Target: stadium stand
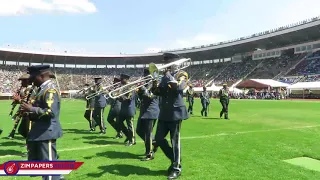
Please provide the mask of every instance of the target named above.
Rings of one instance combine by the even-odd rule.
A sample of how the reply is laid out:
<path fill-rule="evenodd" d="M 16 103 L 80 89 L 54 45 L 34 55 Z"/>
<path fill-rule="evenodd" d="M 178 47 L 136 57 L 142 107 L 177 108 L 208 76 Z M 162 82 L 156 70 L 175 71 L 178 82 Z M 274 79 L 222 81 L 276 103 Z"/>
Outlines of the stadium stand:
<path fill-rule="evenodd" d="M 214 84 L 218 86 L 226 82 L 230 87 L 241 80 L 250 79 L 272 79 L 291 84 L 299 82 L 311 82 L 320 81 L 320 36 L 319 32 L 320 24 L 320 18 L 316 17 L 311 19 L 287 26 L 282 27 L 230 41 L 196 47 L 186 48 L 172 51 L 184 57 L 192 59 L 192 63 L 186 70 L 189 74 L 191 83 L 196 87 L 207 86 Z M 0 80 L 0 93 L 13 93 L 19 86 L 17 79 L 26 69 L 26 65 L 30 65 L 34 63 L 42 63 L 62 65 L 54 67 L 61 89 L 65 91 L 81 89 L 85 83 L 92 83 L 93 76 L 101 76 L 104 80 L 104 84 L 110 84 L 115 76 L 124 73 L 131 75 L 133 81 L 142 75 L 142 67 L 152 62 L 158 64 L 162 63 L 162 53 L 158 53 L 134 55 L 107 55 L 73 54 L 67 51 L 61 52 L 41 52 L 28 50 L 14 49 L 12 45 L 4 48 L 0 48 Z M 237 92 L 233 92 L 233 97 L 247 97 L 247 95 Z M 255 96 L 259 98 L 272 97 L 276 97 L 277 95 L 270 96 L 265 94 Z M 92 66 L 97 68 L 84 68 L 88 65 Z M 75 69 L 65 65 L 75 65 Z M 119 66 L 125 66 L 125 68 L 116 68 Z M 303 35 L 308 32 L 308 36 Z"/>

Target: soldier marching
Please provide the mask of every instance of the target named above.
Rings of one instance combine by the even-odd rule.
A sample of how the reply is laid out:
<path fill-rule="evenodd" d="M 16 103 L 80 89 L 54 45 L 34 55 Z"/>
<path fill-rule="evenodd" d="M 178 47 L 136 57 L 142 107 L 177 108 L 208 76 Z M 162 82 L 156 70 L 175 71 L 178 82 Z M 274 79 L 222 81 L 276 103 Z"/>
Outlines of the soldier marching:
<path fill-rule="evenodd" d="M 194 98 L 195 94 L 193 89 L 192 84 L 189 84 L 189 87 L 186 92 L 186 95 L 187 99 L 186 97 L 188 104 L 188 113 L 192 114 L 191 115 L 193 114 L 193 110 Z"/>
<path fill-rule="evenodd" d="M 223 88 L 221 90 L 220 88 L 219 94 L 220 102 L 222 106 L 222 109 L 220 113 L 220 117 L 221 119 L 224 114 L 224 119 L 230 120 L 229 119 L 228 113 L 229 99 L 229 91 L 227 85 L 228 84 L 223 84 Z"/>
<path fill-rule="evenodd" d="M 136 144 L 136 138 L 135 131 L 144 142 L 145 146 L 145 157 L 141 160 L 146 161 L 153 160 L 158 147 L 160 147 L 171 163 L 168 169 L 168 179 L 177 179 L 181 174 L 182 169 L 181 162 L 181 149 L 180 134 L 182 121 L 189 118 L 189 114 L 193 113 L 194 92 L 191 83 L 187 92 L 188 96 L 189 108 L 186 108 L 183 98 L 183 92 L 188 84 L 188 74 L 173 63 L 172 65 L 162 69 L 163 73 L 162 77 L 156 77 L 147 69 L 144 70 L 144 77 L 153 77 L 137 88 L 133 85 L 126 86 L 129 82 L 130 76 L 125 74 L 120 74 L 120 79 L 114 77 L 113 88 L 117 89 L 119 85 L 125 88 L 114 94 L 122 94 L 114 98 L 107 98 L 102 87 L 102 78 L 98 77 L 94 78 L 95 84 L 92 86 L 86 85 L 85 92 L 86 100 L 86 110 L 84 116 L 89 123 L 90 131 L 94 131 L 97 125 L 100 129 L 100 134 L 106 134 L 106 126 L 104 118 L 104 110 L 107 105 L 107 101 L 111 105 L 107 120 L 117 133 L 116 138 L 121 138 L 123 133 L 126 137 L 126 146 L 131 146 Z M 28 151 L 28 160 L 33 161 L 37 160 L 42 161 L 53 161 L 58 159 L 56 143 L 58 139 L 62 137 L 62 128 L 60 124 L 60 110 L 61 102 L 60 91 L 50 79 L 52 76 L 49 65 L 41 65 L 37 66 L 30 66 L 28 70 L 29 75 L 24 78 L 29 81 L 28 85 L 33 84 L 32 89 L 36 87 L 38 88 L 32 96 L 28 93 L 27 99 L 22 101 L 17 97 L 13 99 L 21 104 L 21 111 L 24 115 L 26 121 L 33 126 L 28 126 L 28 131 L 23 135 L 27 139 Z M 138 97 L 141 102 L 140 112 L 136 132 L 134 126 L 134 118 L 136 111 L 136 106 L 135 102 Z M 164 53 L 164 62 L 171 63 L 180 59 L 179 55 L 168 53 Z M 43 180 L 52 179 L 60 179 L 64 177 L 48 176 L 43 176 Z M 152 131 L 155 124 L 158 119 L 155 137 L 153 137 Z M 170 132 L 171 147 L 165 138 Z M 206 110 L 204 115 L 208 116 Z"/>
<path fill-rule="evenodd" d="M 58 159 L 56 144 L 57 139 L 62 138 L 62 130 L 59 119 L 61 102 L 60 91 L 56 88 L 55 84 L 51 81 L 50 77 L 52 77 L 49 65 L 40 65 L 38 66 L 32 66 L 28 67 L 28 71 L 30 75 L 30 80 L 38 89 L 35 96 L 35 100 L 32 102 L 24 102 L 21 106 L 23 112 L 28 113 L 29 117 L 32 121 L 32 125 L 27 137 L 28 153 L 28 161 L 54 161 Z M 54 180 L 61 179 L 64 177 L 54 176 L 43 176 L 43 180 L 48 180 L 50 179 Z"/>
<path fill-rule="evenodd" d="M 181 174 L 182 169 L 181 162 L 181 149 L 180 134 L 182 121 L 188 119 L 189 117 L 183 98 L 183 91 L 187 85 L 187 80 L 188 74 L 183 71 L 179 71 L 175 65 L 166 68 L 159 84 L 155 89 L 154 94 L 160 96 L 161 99 L 160 104 L 160 112 L 157 127 L 155 139 L 157 144 L 162 150 L 166 156 L 170 159 L 171 163 L 168 169 L 168 179 L 177 179 Z M 179 59 L 179 55 L 168 53 L 164 53 L 164 61 L 168 63 Z M 170 131 L 171 147 L 165 138 Z"/>
<path fill-rule="evenodd" d="M 201 102 L 202 106 L 201 114 L 203 117 L 203 114 L 206 118 L 208 115 L 208 110 L 210 102 L 210 96 L 206 89 L 205 85 L 203 88 L 203 90 L 200 95 Z"/>
<path fill-rule="evenodd" d="M 86 110 L 84 116 L 84 117 L 89 123 L 89 127 L 91 132 L 95 131 L 96 123 L 94 119 L 93 120 L 93 115 L 95 104 L 95 99 L 93 98 L 86 98 Z M 88 84 L 85 84 L 85 91 L 84 89 L 85 95 L 86 97 L 91 94 L 95 92 L 93 88 L 93 87 Z"/>
<path fill-rule="evenodd" d="M 106 97 L 102 94 L 98 93 L 103 91 L 102 83 L 102 79 L 101 77 L 97 77 L 95 78 L 94 79 L 95 83 L 94 88 L 94 93 L 97 93 L 98 95 L 94 97 L 94 105 L 93 118 L 96 123 L 95 127 L 96 126 L 99 126 L 100 130 L 100 134 L 106 134 L 106 129 L 104 115 L 104 111 L 107 104 L 107 102 Z"/>
<path fill-rule="evenodd" d="M 126 137 L 125 142 L 124 140 L 126 146 L 131 146 L 136 144 L 135 130 L 134 125 L 134 118 L 136 111 L 136 104 L 135 106 L 136 98 L 136 93 L 135 91 L 131 91 L 117 98 L 121 103 L 121 107 L 119 117 L 119 122 L 118 126 L 119 128 L 123 133 Z M 130 76 L 125 74 L 121 74 L 120 77 L 122 87 L 123 86 L 127 85 L 130 78 Z M 127 126 L 127 128 L 124 124 L 124 120 L 126 122 Z M 126 88 L 123 90 L 126 91 Z"/>
<path fill-rule="evenodd" d="M 22 104 L 23 102 L 27 102 L 30 98 L 32 99 L 35 94 L 34 91 L 34 89 L 29 80 L 29 74 L 24 74 L 17 80 L 21 81 L 21 86 L 19 94 L 15 94 L 13 97 L 13 106 L 12 110 L 13 110 L 15 105 L 18 104 Z M 8 137 L 9 139 L 13 139 L 17 128 L 19 126 L 19 128 L 18 132 L 24 137 L 26 138 L 26 134 L 29 128 L 28 128 L 30 123 L 29 122 L 28 117 L 21 111 L 21 107 L 19 107 L 16 113 L 13 115 L 12 120 L 14 120 L 15 121 L 14 126 Z M 21 123 L 20 127 L 19 125 L 20 123 L 21 121 Z"/>
<path fill-rule="evenodd" d="M 120 103 L 119 99 L 114 99 L 110 98 L 109 97 L 108 102 L 110 105 L 110 109 L 108 115 L 107 120 L 109 123 L 114 129 L 117 133 L 115 137 L 115 139 L 119 139 L 123 137 L 122 132 L 119 126 L 120 123 L 119 118 L 121 107 L 121 101 Z M 114 86 L 112 87 L 116 88 L 120 86 L 118 85 L 121 80 L 118 78 L 114 78 L 113 84 Z"/>
<path fill-rule="evenodd" d="M 138 119 L 136 132 L 144 142 L 145 144 L 145 157 L 141 160 L 146 161 L 148 161 L 154 159 L 154 151 L 156 151 L 156 147 L 152 148 L 152 144 L 156 145 L 155 144 L 154 139 L 152 136 L 152 131 L 156 121 L 158 118 L 160 109 L 159 108 L 159 97 L 153 94 L 155 90 L 157 81 L 154 81 L 151 85 L 148 81 L 145 86 L 140 87 L 138 90 L 138 95 L 141 100 L 140 114 Z M 144 69 L 144 77 L 151 75 L 148 69 Z"/>

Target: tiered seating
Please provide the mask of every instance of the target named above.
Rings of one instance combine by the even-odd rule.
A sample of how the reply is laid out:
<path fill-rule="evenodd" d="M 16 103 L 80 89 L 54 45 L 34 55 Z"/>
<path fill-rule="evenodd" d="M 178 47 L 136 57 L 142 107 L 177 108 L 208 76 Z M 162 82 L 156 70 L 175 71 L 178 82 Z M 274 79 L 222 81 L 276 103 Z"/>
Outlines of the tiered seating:
<path fill-rule="evenodd" d="M 260 61 L 254 61 L 250 59 L 237 63 L 230 63 L 224 70 L 215 80 L 215 84 L 220 85 L 223 83 L 228 83 L 226 84 L 231 85 L 233 84 L 239 80 L 247 75 L 255 67 L 256 67 L 259 62 Z"/>

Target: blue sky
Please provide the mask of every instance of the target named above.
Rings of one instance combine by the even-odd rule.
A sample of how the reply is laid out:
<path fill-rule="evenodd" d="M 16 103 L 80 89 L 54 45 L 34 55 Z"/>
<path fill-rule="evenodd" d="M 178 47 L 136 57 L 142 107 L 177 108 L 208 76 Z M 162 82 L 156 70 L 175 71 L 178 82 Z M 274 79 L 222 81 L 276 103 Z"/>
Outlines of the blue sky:
<path fill-rule="evenodd" d="M 17 48 L 24 48 L 60 51 L 68 50 L 74 52 L 78 51 L 111 54 L 125 53 L 130 54 L 151 52 L 163 49 L 181 48 L 213 43 L 245 36 L 320 15 L 318 8 L 320 4 L 318 0 L 233 0 L 164 0 L 158 1 L 150 0 L 25 0 L 0 0 L 0 21 L 1 25 L 0 32 L 1 36 L 0 41 L 0 46 L 10 45 Z"/>

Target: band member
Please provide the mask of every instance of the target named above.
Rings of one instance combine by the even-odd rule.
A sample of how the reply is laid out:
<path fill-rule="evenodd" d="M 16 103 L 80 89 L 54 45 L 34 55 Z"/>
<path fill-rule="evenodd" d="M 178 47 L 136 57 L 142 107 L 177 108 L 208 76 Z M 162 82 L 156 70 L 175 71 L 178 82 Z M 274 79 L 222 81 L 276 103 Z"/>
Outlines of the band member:
<path fill-rule="evenodd" d="M 17 80 L 21 81 L 21 86 L 19 94 L 15 94 L 13 97 L 14 103 L 17 104 L 22 104 L 26 99 L 28 95 L 30 90 L 31 90 L 31 86 L 29 82 L 29 74 L 24 74 Z M 19 110 L 14 114 L 15 115 L 11 118 L 15 121 L 14 126 L 11 132 L 8 137 L 10 139 L 14 138 L 15 133 L 18 126 L 21 120 L 22 116 L 20 109 L 19 107 Z"/>
<path fill-rule="evenodd" d="M 30 80 L 39 88 L 33 103 L 24 103 L 21 105 L 23 112 L 28 112 L 29 116 L 32 121 L 32 126 L 27 138 L 29 152 L 28 155 L 28 160 L 32 161 L 36 160 L 41 161 L 53 161 L 57 160 L 56 140 L 62 137 L 62 130 L 59 119 L 61 102 L 60 93 L 56 86 L 51 82 L 50 77 L 50 65 L 39 65 L 37 66 L 33 66 L 27 67 L 30 75 Z M 43 180 L 50 180 L 48 179 L 56 180 L 61 178 L 58 176 L 43 176 Z"/>
<path fill-rule="evenodd" d="M 107 101 L 103 94 L 98 94 L 100 95 L 95 96 L 95 104 L 93 114 L 93 118 L 94 120 L 100 128 L 100 134 L 106 134 L 106 129 L 104 115 L 104 110 L 107 104 Z M 104 91 L 101 83 L 102 83 L 102 79 L 101 77 L 98 77 L 94 78 L 95 83 L 94 90 L 95 93 Z"/>
<path fill-rule="evenodd" d="M 156 142 L 160 147 L 166 156 L 171 160 L 171 164 L 168 170 L 168 179 L 175 179 L 179 177 L 181 173 L 181 157 L 180 136 L 180 132 L 182 120 L 188 119 L 189 117 L 186 107 L 184 103 L 183 95 L 183 91 L 186 86 L 186 76 L 188 76 L 185 72 L 181 71 L 176 72 L 176 67 L 172 66 L 170 68 L 166 69 L 159 85 L 155 90 L 154 94 L 159 95 L 161 99 L 160 102 L 160 112 L 157 127 L 156 136 L 155 138 Z M 179 59 L 179 56 L 174 54 L 168 53 L 164 53 L 164 60 L 167 62 L 173 61 Z M 165 138 L 170 131 L 170 136 L 172 147 L 170 147 L 168 142 Z"/>
<path fill-rule="evenodd" d="M 200 96 L 202 107 L 201 114 L 203 117 L 203 113 L 204 114 L 206 118 L 208 114 L 208 107 L 210 103 L 210 96 L 208 92 L 206 91 L 206 87 L 203 87 L 203 92 L 201 92 Z"/>
<path fill-rule="evenodd" d="M 189 105 L 188 108 L 188 114 L 189 112 L 192 116 L 193 112 L 194 96 L 194 91 L 192 85 L 193 84 L 189 84 L 189 87 L 186 93 L 187 97 L 187 101 Z"/>
<path fill-rule="evenodd" d="M 156 85 L 150 84 L 146 84 L 146 85 L 141 87 L 138 91 L 138 95 L 141 100 L 140 114 L 138 119 L 136 132 L 144 142 L 145 144 L 145 158 L 141 159 L 144 161 L 148 161 L 154 159 L 154 156 L 152 150 L 153 139 L 152 136 L 152 132 L 155 122 L 158 118 L 160 109 L 159 108 L 159 97 L 154 95 L 153 93 L 156 87 Z M 149 70 L 148 69 L 144 69 L 144 75 L 145 77 L 149 75 L 150 75 Z M 153 82 L 156 83 L 158 82 Z"/>
<path fill-rule="evenodd" d="M 89 123 L 89 127 L 91 132 L 95 131 L 96 124 L 94 118 L 93 120 L 93 115 L 95 103 L 95 98 L 89 98 L 91 99 L 86 99 L 86 110 L 84 116 Z M 85 96 L 87 96 L 94 93 L 95 92 L 93 88 L 94 87 L 89 87 L 89 84 L 85 84 L 85 88 L 86 88 L 85 92 Z"/>
<path fill-rule="evenodd" d="M 131 146 L 136 144 L 135 139 L 135 132 L 133 119 L 136 112 L 136 107 L 135 102 L 136 98 L 135 96 L 136 92 L 132 91 L 128 93 L 118 98 L 118 99 L 121 103 L 121 108 L 119 116 L 119 127 L 121 131 L 125 134 L 126 138 L 125 142 L 127 146 Z M 120 77 L 122 86 L 127 84 L 130 77 L 130 76 L 125 74 L 121 74 Z M 124 92 L 131 88 L 130 87 L 126 88 L 123 90 Z M 126 121 L 127 127 L 124 125 L 124 121 Z"/>
<path fill-rule="evenodd" d="M 227 85 L 228 84 L 223 84 L 223 88 L 219 91 L 220 102 L 222 106 L 222 109 L 220 113 L 220 118 L 222 118 L 223 113 L 224 115 L 224 119 L 229 119 L 228 114 L 229 97 L 229 91 Z"/>
<path fill-rule="evenodd" d="M 122 138 L 122 133 L 118 126 L 119 122 L 119 116 L 121 108 L 121 101 L 120 103 L 119 99 L 115 99 L 109 98 L 108 100 L 108 104 L 110 104 L 110 109 L 108 115 L 107 120 L 114 129 L 116 130 L 117 134 L 115 138 L 116 139 Z M 115 85 L 116 83 L 120 82 L 120 79 L 118 78 L 114 78 L 113 84 Z M 114 88 L 117 88 L 119 86 L 114 86 Z"/>

